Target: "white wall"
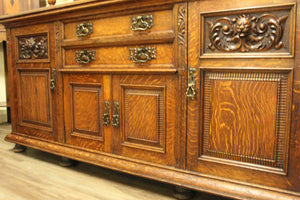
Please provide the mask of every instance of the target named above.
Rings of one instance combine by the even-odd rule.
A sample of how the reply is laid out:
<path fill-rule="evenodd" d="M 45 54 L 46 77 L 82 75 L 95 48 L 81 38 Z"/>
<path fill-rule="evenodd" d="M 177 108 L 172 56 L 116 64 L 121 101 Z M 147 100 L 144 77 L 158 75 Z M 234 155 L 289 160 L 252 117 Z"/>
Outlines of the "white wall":
<path fill-rule="evenodd" d="M 75 0 L 56 0 L 56 4 L 55 5 L 63 4 L 64 3 L 72 2 Z M 46 0 L 47 4 L 45 5 L 50 6 L 48 4 L 48 0 L 47 2 Z"/>
<path fill-rule="evenodd" d="M 1 41 L 0 46 L 0 102 L 6 102 L 6 94 L 5 79 L 4 62 L 4 57 L 3 44 Z"/>
<path fill-rule="evenodd" d="M 3 43 L 1 41 L 0 46 L 0 102 L 6 102 L 6 95 L 5 78 L 4 59 Z M 5 122 L 6 122 L 6 107 L 0 107 L 0 123 Z"/>

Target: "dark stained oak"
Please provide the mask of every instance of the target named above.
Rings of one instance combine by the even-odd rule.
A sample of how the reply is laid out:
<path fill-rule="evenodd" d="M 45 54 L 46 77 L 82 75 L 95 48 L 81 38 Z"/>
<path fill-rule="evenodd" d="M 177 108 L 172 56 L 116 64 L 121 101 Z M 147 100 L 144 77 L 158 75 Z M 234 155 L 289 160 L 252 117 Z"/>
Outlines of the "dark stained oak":
<path fill-rule="evenodd" d="M 186 188 L 238 199 L 300 199 L 300 146 L 299 117 L 300 84 L 299 62 L 300 40 L 299 35 L 300 17 L 298 12 L 300 0 L 263 0 L 247 1 L 233 0 L 196 1 L 173 0 L 153 1 L 149 0 L 137 1 L 132 0 L 104 1 L 89 0 L 75 2 L 61 6 L 54 6 L 0 18 L 0 22 L 7 28 L 7 60 L 11 85 L 12 131 L 5 140 L 61 156 L 124 172 L 173 184 L 179 186 L 177 198 L 188 198 L 190 191 L 185 194 Z"/>

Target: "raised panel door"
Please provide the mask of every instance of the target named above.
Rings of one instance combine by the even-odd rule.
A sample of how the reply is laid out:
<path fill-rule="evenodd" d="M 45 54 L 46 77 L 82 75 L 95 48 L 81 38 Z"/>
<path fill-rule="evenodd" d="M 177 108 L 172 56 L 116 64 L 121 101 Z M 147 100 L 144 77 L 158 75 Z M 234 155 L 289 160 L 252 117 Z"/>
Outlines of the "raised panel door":
<path fill-rule="evenodd" d="M 18 100 L 18 125 L 17 130 L 24 133 L 42 138 L 54 140 L 55 139 L 54 130 L 54 124 L 53 120 L 54 110 L 53 101 L 54 103 L 52 92 L 49 86 L 51 76 L 51 72 L 47 69 L 19 69 L 18 72 L 17 82 L 18 84 L 18 94 L 17 92 Z"/>
<path fill-rule="evenodd" d="M 106 140 L 109 140 L 105 131 L 105 125 L 103 125 L 103 117 L 105 110 L 105 106 L 110 106 L 105 104 L 105 97 L 104 88 L 110 84 L 105 83 L 102 75 L 81 74 L 77 75 L 71 74 L 64 74 L 63 78 L 64 86 L 64 100 L 66 143 L 76 146 L 101 151 L 106 151 L 108 146 Z"/>
<path fill-rule="evenodd" d="M 176 138 L 176 119 L 175 106 L 176 108 L 175 97 L 174 76 L 146 75 L 125 75 L 121 76 L 113 76 L 113 98 L 114 106 L 112 116 L 112 124 L 114 139 L 114 153 L 127 157 L 150 162 L 168 165 L 174 165 L 175 163 L 174 146 L 173 145 Z M 119 124 L 114 124 L 115 122 L 114 117 L 119 114 Z"/>
<path fill-rule="evenodd" d="M 12 37 L 8 37 L 8 46 L 9 56 L 13 59 L 9 60 L 11 77 L 13 84 L 11 86 L 12 92 L 10 97 L 13 99 L 11 106 L 13 111 L 12 118 L 13 132 L 21 133 L 35 137 L 54 141 L 58 141 L 57 120 L 56 116 L 58 109 L 56 105 L 57 101 L 56 74 L 54 62 L 55 63 L 54 59 L 50 59 L 54 54 L 55 44 L 51 43 L 54 37 L 52 24 L 46 24 L 39 26 L 29 26 L 11 29 Z M 12 51 L 11 47 L 14 47 Z"/>

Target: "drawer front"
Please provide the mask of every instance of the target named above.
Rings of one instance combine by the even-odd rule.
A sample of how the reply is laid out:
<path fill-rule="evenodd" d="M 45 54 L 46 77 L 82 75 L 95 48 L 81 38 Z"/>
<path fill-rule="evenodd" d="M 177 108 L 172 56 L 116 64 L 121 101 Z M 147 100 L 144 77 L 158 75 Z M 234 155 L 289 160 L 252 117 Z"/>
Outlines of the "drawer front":
<path fill-rule="evenodd" d="M 101 36 L 107 36 L 123 34 L 140 34 L 144 32 L 150 32 L 172 30 L 173 28 L 173 10 L 166 10 L 164 11 L 151 12 L 143 13 L 139 13 L 132 15 L 121 16 L 113 17 L 109 17 L 98 19 L 90 19 L 82 20 L 74 22 L 68 22 L 64 24 L 64 39 L 78 39 L 94 37 Z"/>
<path fill-rule="evenodd" d="M 139 66 L 144 65 L 149 67 L 149 65 L 164 64 L 172 66 L 173 60 L 173 44 L 152 44 L 154 45 L 138 46 L 109 47 L 88 48 L 88 49 L 81 48 L 71 49 L 65 49 L 65 67 L 80 67 L 84 68 L 95 67 L 106 67 L 109 65 L 116 67 L 116 65 L 120 65 L 120 67 L 128 67 L 129 65 L 134 66 Z"/>

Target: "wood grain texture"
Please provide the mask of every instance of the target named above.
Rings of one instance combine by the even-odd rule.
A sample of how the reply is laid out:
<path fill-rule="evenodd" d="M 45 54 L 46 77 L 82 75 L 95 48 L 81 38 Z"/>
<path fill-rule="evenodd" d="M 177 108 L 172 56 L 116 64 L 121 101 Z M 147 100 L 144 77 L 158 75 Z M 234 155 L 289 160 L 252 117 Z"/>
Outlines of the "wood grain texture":
<path fill-rule="evenodd" d="M 133 87 L 122 85 L 122 92 L 124 96 L 124 110 L 125 136 L 123 144 L 129 146 L 133 146 L 137 145 L 136 148 L 139 148 L 138 145 L 144 145 L 150 149 L 154 146 L 153 150 L 157 149 L 159 151 L 165 152 L 165 139 L 164 135 L 165 131 L 165 119 L 164 117 L 166 113 L 164 113 L 165 109 L 164 98 L 165 96 L 164 91 L 164 87 L 153 87 L 141 86 Z"/>
<path fill-rule="evenodd" d="M 204 154 L 222 158 L 254 163 L 262 165 L 267 165 L 284 169 L 286 165 L 286 157 L 287 147 L 284 148 L 290 132 L 286 132 L 287 104 L 287 91 L 288 93 L 287 82 L 288 74 L 247 73 L 219 72 L 206 72 L 204 79 L 204 137 L 203 141 L 204 149 Z"/>
<path fill-rule="evenodd" d="M 59 155 L 105 167 L 198 190 L 241 199 L 299 199 L 300 176 L 299 167 L 300 149 L 298 100 L 299 86 L 299 50 L 297 28 L 300 22 L 297 12 L 299 0 L 280 0 L 242 1 L 238 0 L 192 1 L 165 0 L 159 1 L 109 0 L 101 1 L 90 0 L 19 14 L 0 18 L 0 23 L 6 24 L 8 41 L 12 107 L 12 133 L 5 138 L 10 141 Z M 30 98 L 35 95 L 30 86 L 47 89 L 46 78 L 39 77 L 38 86 L 35 86 L 30 78 L 25 78 L 22 85 L 18 81 L 20 72 L 46 73 L 56 69 L 56 88 L 48 92 L 52 124 L 51 128 L 34 125 L 25 126 L 19 120 L 21 116 L 19 88 L 30 91 L 30 96 L 24 96 L 25 102 L 33 102 Z M 239 41 L 242 43 L 241 52 L 227 52 L 218 58 L 203 55 L 210 51 L 206 40 L 202 36 L 208 35 L 202 22 L 214 24 L 222 17 L 227 17 L 225 21 L 234 26 L 234 38 L 228 42 L 232 45 Z M 44 34 L 48 35 L 49 59 L 19 61 L 18 40 Z M 130 58 L 129 48 L 137 48 L 143 46 L 156 46 L 157 57 L 144 64 L 134 64 Z M 144 13 L 154 15 L 154 27 L 144 32 L 130 32 L 130 17 Z M 75 37 L 73 32 L 76 24 L 91 21 L 97 24 L 93 33 L 84 39 Z M 96 59 L 87 65 L 77 64 L 75 56 L 75 51 L 84 50 L 96 50 Z M 189 81 L 188 72 L 189 67 L 195 68 L 195 98 L 186 99 L 185 92 Z M 267 47 L 269 37 L 271 48 L 267 51 L 245 52 L 247 42 L 251 46 L 262 39 Z M 120 124 L 102 125 L 105 102 L 110 102 L 110 121 Z M 36 117 L 25 108 L 27 119 L 45 121 L 45 113 Z M 251 30 L 240 28 L 247 20 L 252 22 Z M 278 38 L 280 50 L 273 49 L 272 39 Z M 290 31 L 280 36 L 279 25 Z M 266 24 L 257 22 L 264 17 L 268 18 Z M 226 26 L 214 32 L 230 30 Z M 54 74 L 48 73 L 48 79 L 52 78 Z M 260 24 L 256 29 L 253 24 Z M 270 27 L 266 33 L 265 27 Z"/>
<path fill-rule="evenodd" d="M 103 151 L 105 147 L 105 136 L 103 132 L 103 125 L 102 125 L 104 109 L 103 75 L 92 75 L 88 74 L 74 75 L 68 75 L 63 76 L 64 86 L 64 119 L 66 131 L 66 143 L 86 148 L 89 148 L 101 151 Z"/>
<path fill-rule="evenodd" d="M 79 38 L 82 40 L 88 39 L 99 36 L 104 36 L 121 35 L 125 36 L 127 34 L 131 34 L 138 35 L 140 34 L 147 35 L 151 32 L 160 32 L 170 30 L 174 27 L 172 26 L 173 22 L 172 14 L 173 14 L 172 10 L 163 10 L 165 11 L 147 12 L 142 12 L 144 13 L 138 12 L 138 13 L 125 16 L 108 17 L 97 19 L 98 20 L 92 19 L 87 19 L 83 18 L 76 22 L 66 23 L 64 25 L 65 30 L 64 39 L 80 39 L 75 35 L 76 29 L 76 25 L 87 21 L 93 24 L 94 29 L 92 34 L 86 37 Z M 132 23 L 131 19 L 140 15 L 153 15 L 153 20 L 154 26 L 149 29 L 144 31 L 140 31 L 134 32 L 131 28 Z M 95 28 L 100 27 L 102 28 Z"/>
<path fill-rule="evenodd" d="M 77 163 L 73 168 L 65 168 L 58 165 L 61 157 L 33 149 L 28 148 L 25 153 L 17 154 L 12 151 L 14 144 L 6 142 L 4 140 L 5 135 L 11 132 L 11 124 L 0 124 L 0 151 L 1 159 L 0 164 L 2 168 L 0 175 L 1 180 L 0 185 L 0 198 L 8 200 L 25 200 L 38 198 L 47 200 L 60 199 L 75 199 L 82 198 L 92 200 L 118 200 L 122 199 L 127 200 L 148 200 L 153 198 L 161 200 L 175 200 L 171 195 L 173 189 L 173 185 L 168 184 L 118 172 L 93 165 L 85 163 Z M 194 200 L 199 200 L 203 199 L 210 200 L 229 200 L 226 198 L 217 196 L 206 193 L 196 193 Z M 16 192 L 16 186 L 18 189 Z"/>
<path fill-rule="evenodd" d="M 256 52 L 254 57 L 242 55 L 232 59 L 234 52 L 225 53 L 221 59 L 207 57 L 202 59 L 193 55 L 209 51 L 205 45 L 205 41 L 200 37 L 206 35 L 203 25 L 199 27 L 202 22 L 201 16 L 221 18 L 225 12 L 228 18 L 242 12 L 258 13 L 271 7 L 279 7 L 287 5 L 295 5 L 296 1 L 280 1 L 272 2 L 267 0 L 247 2 L 224 0 L 221 7 L 218 3 L 214 4 L 208 1 L 192 2 L 189 8 L 189 20 L 195 23 L 189 23 L 189 66 L 196 67 L 196 97 L 188 102 L 188 115 L 187 168 L 193 171 L 246 182 L 250 184 L 261 184 L 269 187 L 286 189 L 299 192 L 299 171 L 295 170 L 299 165 L 297 160 L 299 155 L 294 144 L 298 144 L 298 140 L 290 133 L 291 119 L 295 110 L 291 110 L 293 81 L 292 75 L 296 66 L 294 58 L 290 57 L 282 60 L 279 52 L 270 57 L 263 59 L 258 58 L 264 56 L 263 52 Z M 285 81 L 277 81 L 271 79 L 272 75 L 268 78 L 263 75 L 265 73 L 270 74 L 285 74 Z M 258 73 L 265 79 L 260 81 L 248 78 Z M 219 74 L 216 79 L 211 79 L 205 76 L 206 72 L 214 76 L 214 71 Z M 296 43 L 291 32 L 285 42 Z M 215 151 L 205 156 L 205 140 L 207 149 L 211 148 Z M 292 16 L 292 21 L 288 27 L 293 33 L 295 22 Z M 256 155 L 261 157 L 261 161 L 249 157 Z M 234 72 L 240 75 L 235 78 L 228 72 Z M 271 157 L 276 158 L 267 164 L 266 160 Z M 291 7 L 290 14 L 294 17 L 295 11 Z M 251 135 L 257 138 L 251 140 Z M 275 166 L 270 163 L 278 162 Z M 248 74 L 247 78 L 241 74 Z M 217 154 L 217 150 L 224 153 Z M 250 155 L 244 157 L 239 154 Z M 240 81 L 243 76 L 245 81 Z M 227 152 L 237 152 L 231 154 Z M 214 15 L 216 13 L 221 15 Z"/>
<path fill-rule="evenodd" d="M 180 170 L 162 165 L 149 165 L 149 163 L 141 162 L 136 162 L 136 160 L 126 159 L 110 154 L 101 154 L 89 151 L 87 152 L 71 146 L 54 142 L 43 141 L 39 139 L 34 139 L 22 136 L 16 133 L 6 135 L 6 140 L 11 142 L 16 141 L 21 144 L 26 144 L 26 146 L 33 147 L 36 149 L 41 149 L 52 154 L 63 155 L 68 155 L 70 158 L 109 168 L 127 173 L 174 184 L 179 184 L 186 187 L 223 196 L 225 196 L 237 199 L 241 196 L 241 191 L 243 191 L 243 198 L 263 200 L 271 200 L 275 198 L 280 200 L 289 199 L 298 199 L 300 194 L 286 190 L 280 190 L 253 184 L 252 185 L 248 185 L 242 182 L 233 182 L 229 180 L 216 177 L 192 173 L 186 173 L 186 171 Z"/>
<path fill-rule="evenodd" d="M 71 84 L 72 90 L 72 102 L 68 102 L 73 105 L 72 109 L 73 117 L 73 130 L 77 132 L 77 131 L 81 132 L 90 132 L 90 134 L 95 134 L 101 137 L 102 133 L 100 132 L 101 126 L 101 117 L 102 119 L 101 110 L 102 110 L 101 103 L 101 89 L 102 91 L 101 85 L 86 86 L 86 85 L 80 86 L 82 85 L 75 85 Z"/>
<path fill-rule="evenodd" d="M 146 45 L 135 46 L 115 47 L 92 48 L 88 50 L 96 50 L 95 56 L 95 60 L 90 63 L 85 65 L 80 65 L 83 67 L 94 65 L 105 65 L 113 67 L 113 65 L 134 65 L 133 61 L 129 59 L 130 55 L 129 48 L 148 47 L 157 47 L 157 52 L 156 59 L 152 59 L 143 65 L 158 64 L 172 64 L 173 60 L 172 53 L 173 52 L 172 48 L 173 48 L 171 44 L 148 44 Z M 75 58 L 76 51 L 81 51 L 85 49 L 83 48 L 81 49 L 66 49 L 64 59 L 65 57 L 65 63 L 66 67 L 71 66 L 78 65 Z M 137 63 L 135 66 L 139 66 Z"/>
<path fill-rule="evenodd" d="M 114 152 L 119 155 L 149 162 L 170 165 L 175 165 L 175 159 L 173 143 L 175 139 L 175 135 L 174 110 L 175 106 L 174 97 L 175 93 L 173 81 L 175 76 L 135 75 L 123 75 L 118 76 L 113 76 L 113 85 L 115 86 L 113 92 L 113 100 L 120 102 L 120 128 L 113 128 L 113 135 L 120 135 L 120 137 L 114 137 Z"/>
<path fill-rule="evenodd" d="M 49 92 L 50 90 L 48 86 L 49 81 L 49 71 L 19 71 L 19 89 L 20 87 L 19 96 L 19 109 L 21 113 L 21 117 L 20 122 L 23 123 L 27 123 L 38 124 L 51 127 L 52 115 L 51 108 L 52 108 L 50 100 Z"/>

